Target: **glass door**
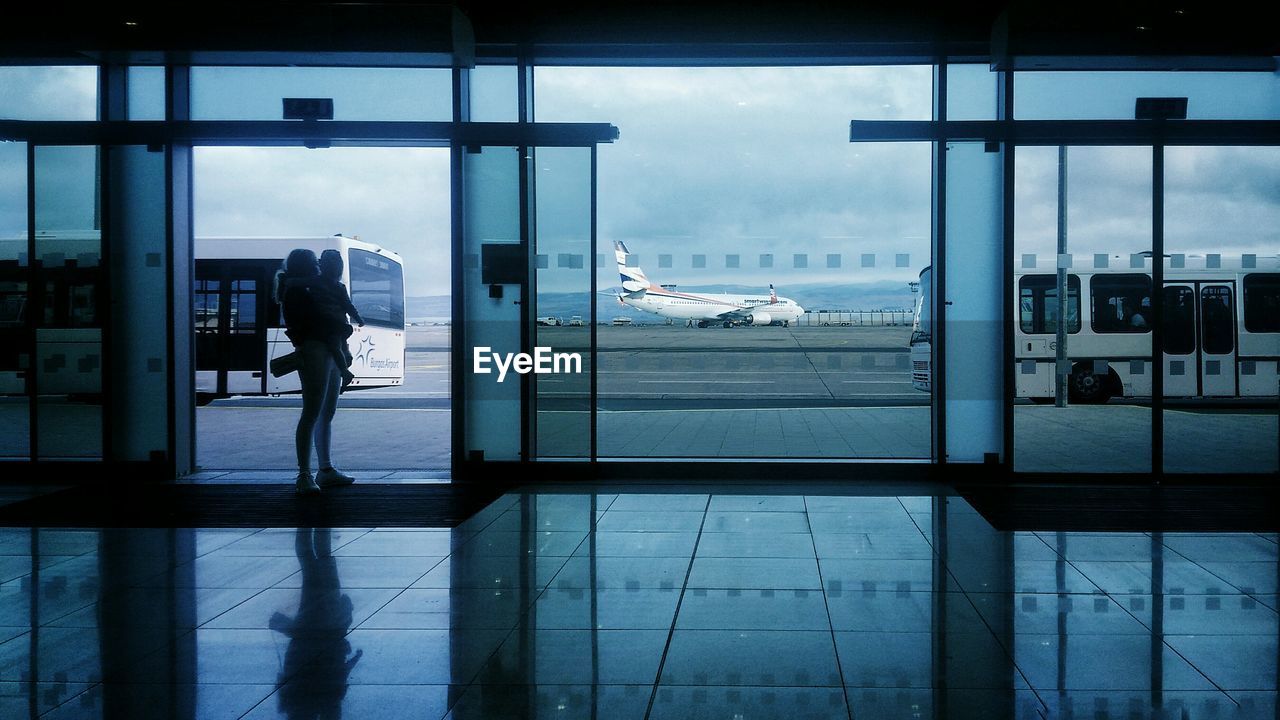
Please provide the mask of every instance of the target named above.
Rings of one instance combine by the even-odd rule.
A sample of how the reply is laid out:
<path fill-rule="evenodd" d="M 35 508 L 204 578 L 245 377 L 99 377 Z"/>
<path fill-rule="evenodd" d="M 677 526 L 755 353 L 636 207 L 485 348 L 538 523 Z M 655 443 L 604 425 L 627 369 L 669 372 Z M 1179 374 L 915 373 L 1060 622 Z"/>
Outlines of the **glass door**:
<path fill-rule="evenodd" d="M 463 150 L 464 364 L 464 458 L 471 461 L 496 460 L 587 458 L 592 457 L 592 349 L 595 332 L 594 257 L 594 147 L 487 147 Z"/>

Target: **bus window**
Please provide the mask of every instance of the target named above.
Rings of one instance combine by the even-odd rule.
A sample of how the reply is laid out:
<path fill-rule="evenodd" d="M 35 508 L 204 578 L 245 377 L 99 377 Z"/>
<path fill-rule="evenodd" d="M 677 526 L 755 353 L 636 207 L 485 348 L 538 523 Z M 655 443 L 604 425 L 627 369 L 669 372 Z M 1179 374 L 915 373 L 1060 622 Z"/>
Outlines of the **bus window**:
<path fill-rule="evenodd" d="M 256 308 L 257 295 L 256 280 L 234 280 L 231 285 L 229 330 L 233 333 L 240 334 L 252 334 L 256 332 L 257 324 Z"/>
<path fill-rule="evenodd" d="M 1094 275 L 1091 280 L 1092 308 L 1092 329 L 1098 333 L 1142 333 L 1149 332 L 1151 285 L 1150 276 L 1138 274 L 1119 274 L 1115 275 Z"/>
<path fill-rule="evenodd" d="M 0 282 L 0 328 L 15 328 L 22 327 L 25 322 L 25 315 L 27 288 L 26 282 L 18 281 Z"/>
<path fill-rule="evenodd" d="M 1195 295 L 1193 290 L 1186 286 L 1170 286 L 1164 288 L 1164 327 L 1163 352 L 1172 355 L 1186 355 L 1195 352 L 1195 311 L 1194 307 Z"/>
<path fill-rule="evenodd" d="M 1244 277 L 1243 286 L 1244 320 L 1245 330 L 1252 333 L 1273 332 L 1280 332 L 1280 274 L 1249 274 Z"/>
<path fill-rule="evenodd" d="M 1019 284 L 1020 302 L 1020 324 L 1022 332 L 1028 334 L 1052 334 L 1057 332 L 1058 320 L 1057 280 L 1056 275 L 1043 274 L 1022 276 Z M 1078 333 L 1080 329 L 1080 281 L 1077 275 L 1068 275 L 1067 281 L 1068 299 L 1068 333 Z"/>
<path fill-rule="evenodd" d="M 1234 332 L 1232 318 L 1231 289 L 1222 285 L 1214 285 L 1201 288 L 1201 304 L 1203 351 L 1210 354 L 1230 354 L 1234 348 Z"/>
<path fill-rule="evenodd" d="M 404 299 L 402 267 L 394 261 L 364 250 L 351 249 L 349 262 L 350 290 L 352 302 L 367 324 L 400 329 L 404 327 Z"/>

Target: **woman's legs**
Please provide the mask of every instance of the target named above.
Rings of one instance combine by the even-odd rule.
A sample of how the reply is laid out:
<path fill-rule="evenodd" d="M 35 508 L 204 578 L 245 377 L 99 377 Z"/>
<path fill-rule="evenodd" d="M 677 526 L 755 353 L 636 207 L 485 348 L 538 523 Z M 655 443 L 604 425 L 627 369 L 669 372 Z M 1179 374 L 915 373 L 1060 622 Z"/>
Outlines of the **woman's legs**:
<path fill-rule="evenodd" d="M 301 358 L 301 365 L 298 372 L 301 384 L 303 405 L 295 433 L 295 443 L 299 472 L 309 472 L 312 437 L 317 430 L 317 421 L 323 416 L 324 406 L 332 372 L 335 368 L 331 354 L 323 343 L 312 341 L 302 343 L 296 350 Z M 322 467 L 326 464 L 328 443 L 326 438 L 325 455 L 321 457 Z M 331 405 L 328 417 L 332 419 L 333 409 Z"/>
<path fill-rule="evenodd" d="M 318 418 L 314 428 L 314 441 L 317 454 L 318 466 L 321 470 L 332 469 L 332 464 L 330 456 L 331 424 L 336 411 L 336 403 L 342 387 L 342 374 L 330 353 L 327 373 L 324 378 L 323 393 L 319 409 Z"/>

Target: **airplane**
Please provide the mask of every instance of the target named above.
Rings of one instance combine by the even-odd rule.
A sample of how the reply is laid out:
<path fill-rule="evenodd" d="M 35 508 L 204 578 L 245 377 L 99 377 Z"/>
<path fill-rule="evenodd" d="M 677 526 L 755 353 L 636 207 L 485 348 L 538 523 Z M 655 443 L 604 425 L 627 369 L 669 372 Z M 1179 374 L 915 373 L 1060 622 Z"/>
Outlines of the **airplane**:
<path fill-rule="evenodd" d="M 622 241 L 615 241 L 615 255 L 623 287 L 617 298 L 621 303 L 664 317 L 695 322 L 700 329 L 717 322 L 728 328 L 738 324 L 755 325 L 780 325 L 788 327 L 804 313 L 804 309 L 794 301 L 777 295 L 774 286 L 770 283 L 768 295 L 698 294 L 676 292 L 673 285 L 658 285 L 649 281 L 641 268 L 627 265 L 628 250 Z"/>

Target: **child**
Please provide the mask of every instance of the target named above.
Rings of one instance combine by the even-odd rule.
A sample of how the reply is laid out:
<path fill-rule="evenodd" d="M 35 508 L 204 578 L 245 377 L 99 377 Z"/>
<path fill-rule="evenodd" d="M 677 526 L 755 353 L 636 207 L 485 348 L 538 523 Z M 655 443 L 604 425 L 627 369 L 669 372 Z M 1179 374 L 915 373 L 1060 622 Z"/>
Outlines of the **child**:
<path fill-rule="evenodd" d="M 345 285 L 340 280 L 345 265 L 340 252 L 334 249 L 324 250 L 319 259 L 320 276 L 309 284 L 311 294 L 320 313 L 325 319 L 326 335 L 330 338 L 331 349 L 342 376 L 342 390 L 346 389 L 355 377 L 349 369 L 353 360 L 346 340 L 354 333 L 347 316 L 363 328 L 364 321 L 352 303 Z"/>

